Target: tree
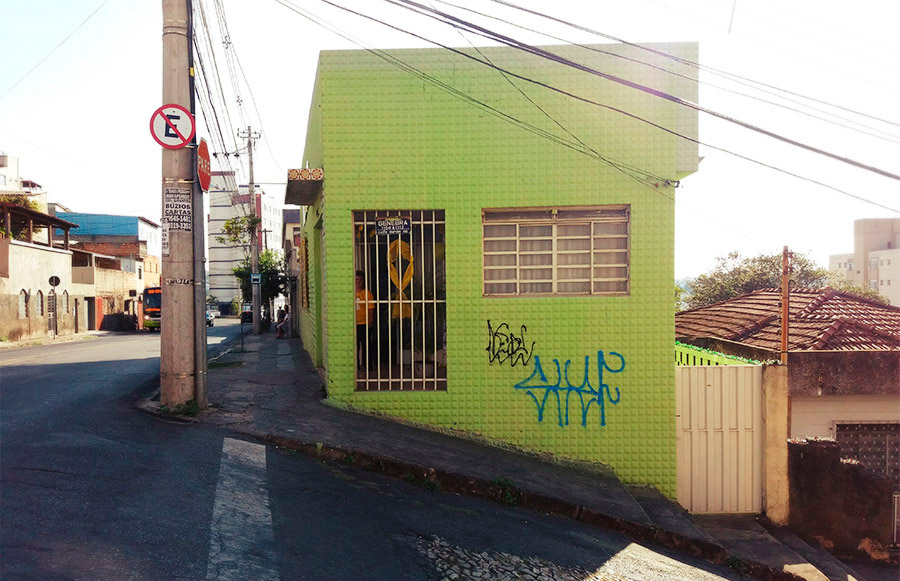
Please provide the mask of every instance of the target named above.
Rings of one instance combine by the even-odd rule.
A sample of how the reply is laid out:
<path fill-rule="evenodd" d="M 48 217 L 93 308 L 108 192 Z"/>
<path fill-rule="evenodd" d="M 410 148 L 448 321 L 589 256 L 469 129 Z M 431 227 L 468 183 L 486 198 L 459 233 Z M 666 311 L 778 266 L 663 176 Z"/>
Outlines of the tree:
<path fill-rule="evenodd" d="M 676 281 L 674 289 L 675 295 L 675 308 L 677 312 L 682 309 L 685 293 L 687 292 L 685 288 Z"/>
<path fill-rule="evenodd" d="M 233 246 L 240 247 L 246 259 L 249 259 L 251 234 L 258 227 L 261 222 L 261 218 L 250 216 L 237 216 L 226 220 L 223 226 L 223 235 L 216 237 L 216 241 L 222 244 L 227 244 Z"/>
<path fill-rule="evenodd" d="M 782 266 L 782 254 L 762 255 L 750 258 L 744 258 L 737 252 L 731 252 L 726 256 L 718 257 L 716 268 L 681 286 L 689 288 L 689 295 L 680 297 L 686 309 L 692 309 L 723 301 L 764 288 L 781 288 Z M 795 288 L 820 288 L 828 286 L 838 291 L 851 293 L 887 304 L 888 300 L 876 291 L 850 283 L 846 278 L 839 274 L 817 266 L 808 256 L 801 254 L 793 254 L 791 261 L 790 287 Z M 678 296 L 676 287 L 676 301 Z"/>
<path fill-rule="evenodd" d="M 3 202 L 23 207 L 23 208 L 39 212 L 41 208 L 38 202 L 24 195 L 18 195 L 4 194 L 0 196 L 0 202 Z M 18 240 L 25 240 L 27 237 L 28 227 L 26 223 L 19 222 L 11 225 L 12 232 L 8 232 L 5 227 L 0 228 L 0 237 L 12 238 Z M 42 231 L 42 228 L 37 229 Z"/>
<path fill-rule="evenodd" d="M 258 270 L 260 274 L 260 289 L 261 303 L 265 304 L 279 295 L 286 293 L 286 284 L 287 280 L 285 263 L 273 250 L 265 250 L 260 254 L 258 262 Z M 233 269 L 234 275 L 240 283 L 242 295 L 244 302 L 252 302 L 252 288 L 250 280 L 251 271 L 249 258 L 245 258 L 239 266 Z"/>
<path fill-rule="evenodd" d="M 711 271 L 696 278 L 690 283 L 691 293 L 683 299 L 687 309 L 691 309 L 701 307 L 765 288 L 780 288 L 782 273 L 782 254 L 761 255 L 750 258 L 744 258 L 737 252 L 732 252 L 725 256 L 716 258 L 717 264 Z M 827 286 L 829 271 L 819 267 L 807 256 L 802 254 L 794 254 L 791 260 L 790 285 L 794 287 L 818 288 Z"/>
<path fill-rule="evenodd" d="M 827 285 L 837 291 L 850 293 L 884 304 L 890 304 L 889 299 L 874 289 L 864 286 L 857 285 L 848 280 L 844 274 L 837 272 L 829 272 L 828 276 Z"/>

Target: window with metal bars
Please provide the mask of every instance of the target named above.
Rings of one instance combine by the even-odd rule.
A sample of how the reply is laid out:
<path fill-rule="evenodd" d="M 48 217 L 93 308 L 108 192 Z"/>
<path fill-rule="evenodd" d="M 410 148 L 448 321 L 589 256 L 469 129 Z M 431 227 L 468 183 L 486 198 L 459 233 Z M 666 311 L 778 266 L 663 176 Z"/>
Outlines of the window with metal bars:
<path fill-rule="evenodd" d="M 309 309 L 309 269 L 308 246 L 307 238 L 303 237 L 300 241 L 300 245 L 297 250 L 297 254 L 299 263 L 299 290 L 300 308 L 305 309 Z"/>
<path fill-rule="evenodd" d="M 447 390 L 445 223 L 443 210 L 402 210 L 380 211 L 353 211 L 354 229 L 354 292 L 356 339 L 356 390 L 361 391 L 378 391 Z"/>
<path fill-rule="evenodd" d="M 483 209 L 483 292 L 485 296 L 586 295 L 628 295 L 630 287 L 630 205 L 611 206 L 499 209 Z"/>
<path fill-rule="evenodd" d="M 835 438 L 841 447 L 841 456 L 859 461 L 866 468 L 874 473 L 888 477 L 894 481 L 896 486 L 900 489 L 900 424 L 891 422 L 861 422 L 857 423 L 835 423 Z"/>

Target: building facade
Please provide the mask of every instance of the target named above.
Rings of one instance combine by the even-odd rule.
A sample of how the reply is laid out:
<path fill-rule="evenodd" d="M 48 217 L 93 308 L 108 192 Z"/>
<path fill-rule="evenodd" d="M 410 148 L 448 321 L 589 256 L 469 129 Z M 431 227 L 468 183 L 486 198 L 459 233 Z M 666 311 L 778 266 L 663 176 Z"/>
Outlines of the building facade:
<path fill-rule="evenodd" d="M 839 273 L 855 284 L 873 289 L 889 299 L 891 305 L 900 305 L 900 218 L 892 219 L 863 219 L 854 221 L 854 247 L 852 253 L 833 255 L 829 256 L 829 270 Z"/>
<path fill-rule="evenodd" d="M 696 112 L 630 88 L 507 48 L 480 49 L 496 65 L 584 98 L 580 100 L 518 81 L 531 100 L 494 70 L 441 50 L 390 50 L 391 57 L 425 74 L 413 75 L 365 51 L 321 52 L 310 114 L 302 168 L 290 171 L 285 202 L 305 205 L 296 300 L 303 343 L 326 380 L 327 395 L 340 403 L 446 429 L 464 431 L 504 445 L 612 466 L 622 481 L 653 485 L 672 498 L 676 490 L 673 300 L 675 182 L 698 170 Z M 602 54 L 567 45 L 546 49 L 601 70 L 696 102 L 697 83 L 661 72 L 672 62 L 625 45 L 605 45 Z M 696 61 L 695 43 L 653 44 L 658 50 Z M 658 59 L 660 68 L 638 67 L 627 59 Z M 689 139 L 658 130 L 668 127 Z"/>
<path fill-rule="evenodd" d="M 238 186 L 232 171 L 212 171 L 209 195 L 208 237 L 208 294 L 216 298 L 221 314 L 231 314 L 234 301 L 241 302 L 240 284 L 234 276 L 233 269 L 239 266 L 249 255 L 249 247 L 237 245 L 223 240 L 225 223 L 235 217 L 250 216 L 252 211 L 261 218 L 258 239 L 258 251 L 271 250 L 281 255 L 282 251 L 281 232 L 282 228 L 281 205 L 271 196 L 256 187 L 252 204 L 247 185 Z"/>
<path fill-rule="evenodd" d="M 86 237 L 134 237 L 145 243 L 147 254 L 159 258 L 161 254 L 161 232 L 160 225 L 144 217 L 57 211 L 56 216 L 62 219 L 78 223 L 79 227 L 71 231 L 72 238 L 76 240 Z"/>

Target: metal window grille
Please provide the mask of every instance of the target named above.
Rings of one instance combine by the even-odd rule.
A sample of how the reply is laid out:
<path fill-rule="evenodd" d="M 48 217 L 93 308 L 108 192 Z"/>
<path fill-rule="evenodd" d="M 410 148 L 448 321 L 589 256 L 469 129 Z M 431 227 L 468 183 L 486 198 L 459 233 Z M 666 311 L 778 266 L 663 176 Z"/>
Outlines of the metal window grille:
<path fill-rule="evenodd" d="M 298 251 L 299 268 L 300 308 L 309 309 L 309 271 L 308 246 L 307 237 L 301 239 Z"/>
<path fill-rule="evenodd" d="M 485 296 L 585 295 L 627 295 L 630 290 L 630 207 L 626 205 L 609 206 L 505 209 L 488 209 L 483 211 L 483 291 Z"/>
<path fill-rule="evenodd" d="M 900 424 L 889 422 L 860 422 L 858 423 L 836 423 L 835 428 L 835 438 L 841 447 L 841 456 L 859 461 L 867 470 L 893 480 L 896 487 L 900 490 Z"/>
<path fill-rule="evenodd" d="M 353 211 L 354 229 L 354 269 L 362 274 L 363 291 L 355 289 L 356 345 L 356 390 L 361 391 L 398 391 L 447 390 L 445 222 L 444 210 L 404 210 L 380 211 Z"/>

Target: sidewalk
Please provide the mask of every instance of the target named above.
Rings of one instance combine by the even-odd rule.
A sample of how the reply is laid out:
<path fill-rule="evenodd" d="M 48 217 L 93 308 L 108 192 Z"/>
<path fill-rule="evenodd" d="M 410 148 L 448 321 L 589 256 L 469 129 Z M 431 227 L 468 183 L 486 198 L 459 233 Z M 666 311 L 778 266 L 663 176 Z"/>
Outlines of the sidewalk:
<path fill-rule="evenodd" d="M 727 564 L 738 571 L 762 579 L 862 579 L 826 553 L 811 548 L 795 537 L 788 539 L 801 544 L 827 566 L 817 563 L 780 541 L 749 516 L 696 519 L 651 488 L 626 488 L 611 471 L 595 467 L 555 463 L 530 455 L 372 415 L 339 408 L 326 399 L 321 380 L 298 339 L 276 340 L 273 331 L 259 336 L 245 335 L 243 352 L 239 342 L 209 363 L 209 407 L 195 419 L 322 459 L 347 463 L 444 491 L 477 496 L 571 518 L 627 534 L 639 542 L 654 543 L 719 564 Z M 160 404 L 147 400 L 141 407 L 153 413 Z"/>

